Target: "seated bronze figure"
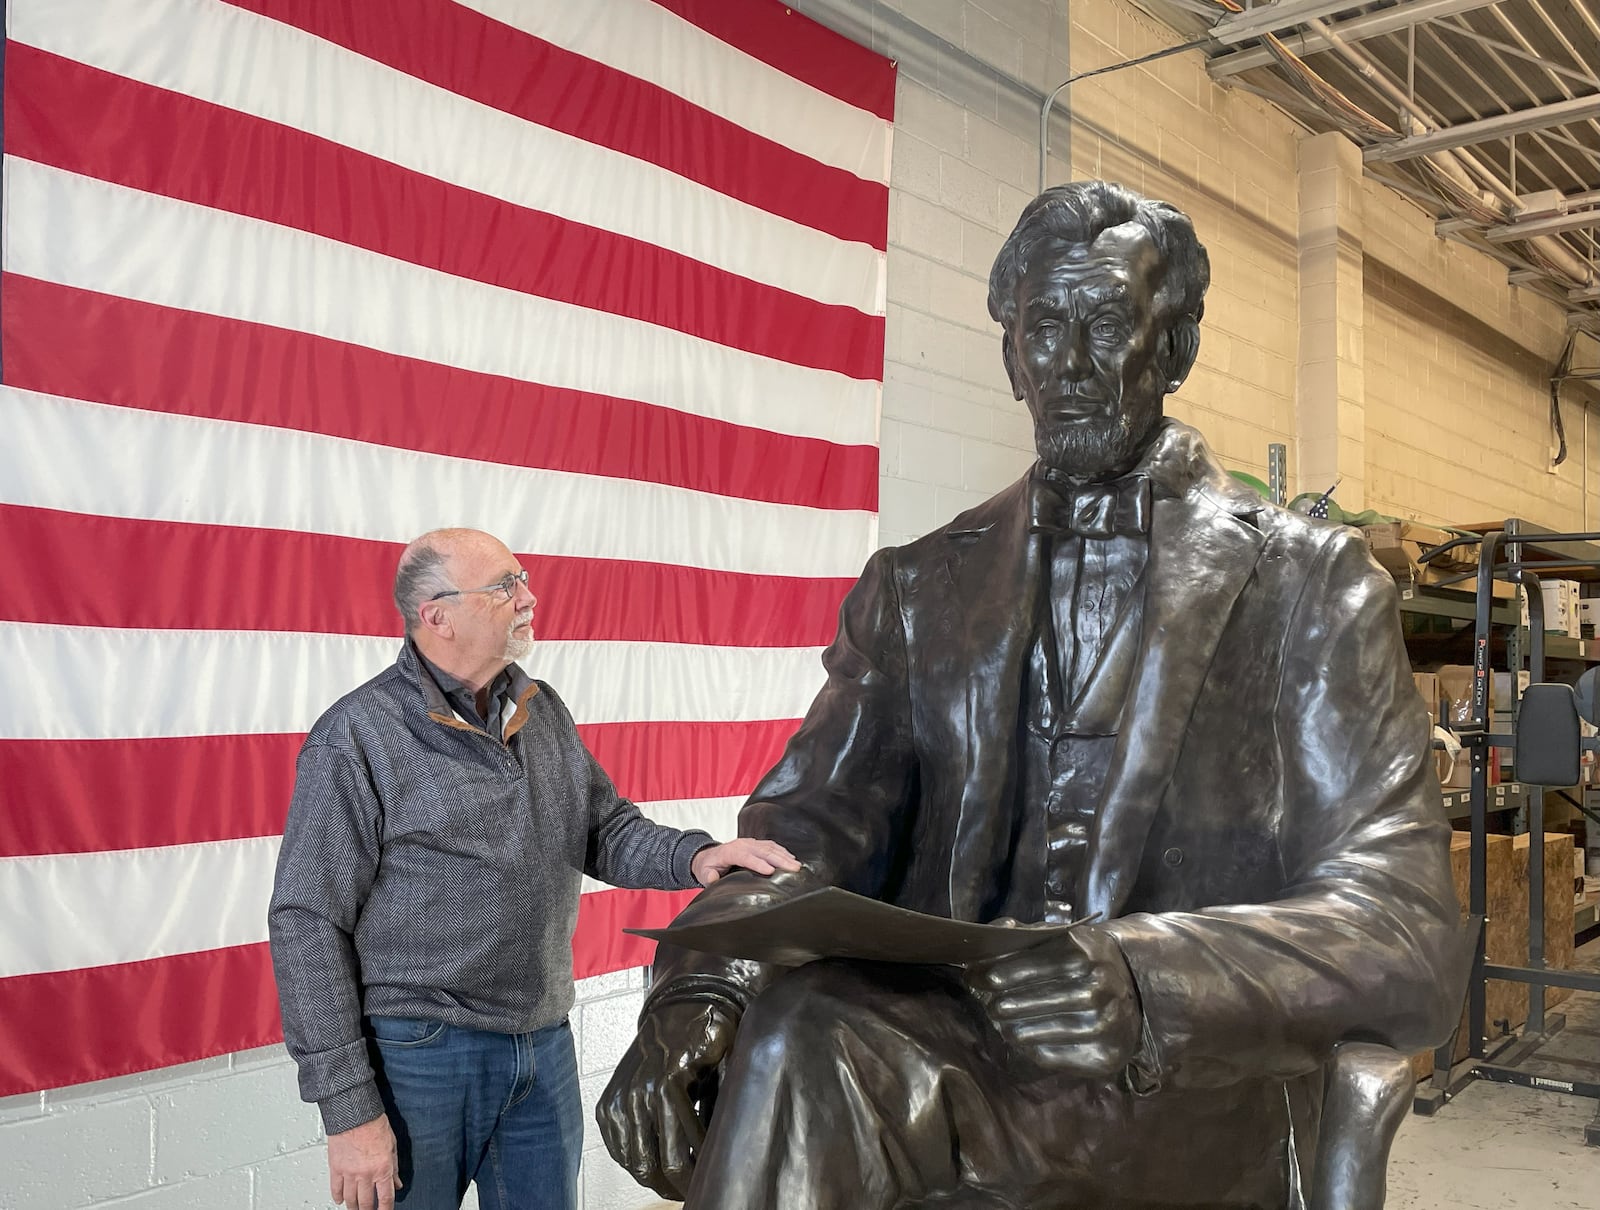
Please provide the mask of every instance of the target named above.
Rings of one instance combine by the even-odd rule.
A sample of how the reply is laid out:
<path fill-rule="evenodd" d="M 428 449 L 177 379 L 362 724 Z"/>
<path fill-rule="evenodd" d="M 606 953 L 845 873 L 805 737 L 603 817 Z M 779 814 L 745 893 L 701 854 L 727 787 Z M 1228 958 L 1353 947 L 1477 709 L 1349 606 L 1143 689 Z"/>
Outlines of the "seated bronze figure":
<path fill-rule="evenodd" d="M 699 1210 L 889 1210 L 894 1207 L 1360 1207 L 1380 1205 L 1387 1140 L 1410 1086 L 1398 1055 L 1442 1041 L 1462 1002 L 1461 934 L 1425 712 L 1408 676 L 1394 586 L 1353 531 L 1276 508 L 1229 479 L 1195 431 L 1162 415 L 1196 360 L 1209 260 L 1184 214 L 1102 181 L 1051 188 L 1026 208 L 992 269 L 989 300 L 1008 377 L 1035 420 L 1039 463 L 1015 484 L 921 540 L 875 554 L 844 603 L 823 689 L 784 755 L 741 812 L 740 833 L 779 840 L 807 864 L 805 875 L 719 882 L 693 904 L 768 900 L 807 878 L 937 917 L 1028 926 L 1083 920 L 1025 949 L 956 966 L 827 959 L 790 967 L 663 946 L 638 1033 L 597 1109 L 610 1153 L 642 1182 Z"/>

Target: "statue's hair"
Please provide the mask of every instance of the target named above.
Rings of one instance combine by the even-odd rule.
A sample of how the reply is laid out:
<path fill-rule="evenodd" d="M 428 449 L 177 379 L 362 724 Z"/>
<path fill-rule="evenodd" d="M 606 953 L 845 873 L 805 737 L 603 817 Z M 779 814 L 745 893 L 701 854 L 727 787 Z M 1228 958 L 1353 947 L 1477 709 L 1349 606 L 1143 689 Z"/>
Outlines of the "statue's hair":
<path fill-rule="evenodd" d="M 1047 189 L 1026 206 L 996 258 L 989 279 L 988 307 L 991 317 L 1008 329 L 1015 318 L 1017 285 L 1037 248 L 1046 241 L 1065 240 L 1074 244 L 1091 242 L 1107 229 L 1133 221 L 1145 229 L 1162 255 L 1166 274 L 1155 304 L 1171 321 L 1187 316 L 1198 322 L 1203 314 L 1203 300 L 1210 278 L 1209 259 L 1187 216 L 1165 202 L 1149 200 L 1120 185 L 1103 181 L 1082 181 Z"/>

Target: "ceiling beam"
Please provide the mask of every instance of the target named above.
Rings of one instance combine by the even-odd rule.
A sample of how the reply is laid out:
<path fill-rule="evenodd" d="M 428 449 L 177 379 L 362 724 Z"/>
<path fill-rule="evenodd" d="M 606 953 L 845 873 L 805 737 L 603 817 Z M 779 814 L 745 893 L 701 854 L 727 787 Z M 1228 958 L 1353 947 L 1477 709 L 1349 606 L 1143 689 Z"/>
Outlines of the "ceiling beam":
<path fill-rule="evenodd" d="M 1483 234 L 1491 243 L 1501 243 L 1538 237 L 1600 226 L 1600 207 L 1547 217 L 1519 221 L 1487 228 Z"/>
<path fill-rule="evenodd" d="M 1450 126 L 1423 134 L 1367 146 L 1363 151 L 1364 162 L 1397 162 L 1424 156 L 1438 151 L 1505 139 L 1515 135 L 1600 117 L 1600 93 L 1532 107 L 1523 110 Z"/>
<path fill-rule="evenodd" d="M 1211 36 L 1220 43 L 1229 45 L 1289 29 L 1306 21 L 1315 20 L 1339 11 L 1358 7 L 1362 0 L 1275 0 L 1274 3 L 1260 5 L 1226 16 L 1211 28 Z"/>
<path fill-rule="evenodd" d="M 1358 42 L 1443 17 L 1490 6 L 1499 0 L 1410 0 L 1378 12 L 1352 18 L 1330 26 L 1330 31 L 1347 42 Z M 1273 53 L 1264 47 L 1218 55 L 1208 61 L 1207 69 L 1212 78 L 1220 80 L 1277 62 Z M 1300 56 L 1330 49 L 1330 42 L 1318 33 L 1308 32 L 1283 38 L 1285 47 Z"/>

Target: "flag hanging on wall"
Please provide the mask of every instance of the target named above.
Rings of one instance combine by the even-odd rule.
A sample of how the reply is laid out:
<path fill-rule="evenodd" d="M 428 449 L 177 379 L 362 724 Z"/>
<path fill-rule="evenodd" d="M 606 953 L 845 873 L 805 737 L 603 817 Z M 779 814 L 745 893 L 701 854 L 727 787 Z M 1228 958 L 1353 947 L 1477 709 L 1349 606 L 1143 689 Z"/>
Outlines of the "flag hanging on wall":
<path fill-rule="evenodd" d="M 524 666 L 557 686 L 618 787 L 660 820 L 731 834 L 737 806 L 810 704 L 841 597 L 875 544 L 893 65 L 768 0 L 9 0 L 4 68 L 4 246 L 0 299 L 0 1095 L 96 1079 L 266 1044 L 280 1037 L 264 917 L 299 741 L 321 710 L 394 659 L 400 628 L 387 594 L 402 543 L 441 524 L 479 527 L 504 538 L 532 572 L 542 641 Z M 620 927 L 663 923 L 683 897 L 586 887 L 573 954 L 579 977 L 640 964 L 650 951 Z"/>

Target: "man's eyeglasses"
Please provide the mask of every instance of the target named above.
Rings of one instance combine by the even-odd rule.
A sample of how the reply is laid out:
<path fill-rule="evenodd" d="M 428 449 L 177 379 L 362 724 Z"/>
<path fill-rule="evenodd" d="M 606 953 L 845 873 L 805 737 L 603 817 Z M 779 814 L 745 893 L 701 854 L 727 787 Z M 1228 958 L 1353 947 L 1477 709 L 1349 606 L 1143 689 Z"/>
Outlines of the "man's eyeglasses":
<path fill-rule="evenodd" d="M 426 599 L 430 602 L 453 596 L 481 593 L 501 593 L 507 602 L 514 600 L 518 587 L 526 587 L 530 578 L 527 568 L 514 573 L 508 573 L 498 581 L 489 585 L 477 588 L 445 590 Z"/>

